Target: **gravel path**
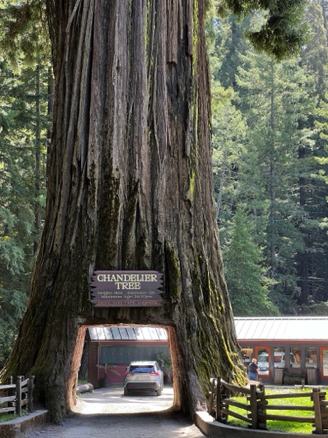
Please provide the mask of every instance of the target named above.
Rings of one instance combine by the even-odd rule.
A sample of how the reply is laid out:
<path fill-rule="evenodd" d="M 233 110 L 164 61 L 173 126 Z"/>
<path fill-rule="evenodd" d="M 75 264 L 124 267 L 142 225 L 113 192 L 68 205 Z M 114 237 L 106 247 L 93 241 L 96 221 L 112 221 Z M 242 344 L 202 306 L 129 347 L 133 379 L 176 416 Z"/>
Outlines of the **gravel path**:
<path fill-rule="evenodd" d="M 123 388 L 106 388 L 98 389 L 91 393 L 80 394 L 73 414 L 67 418 L 61 426 L 48 425 L 43 429 L 28 435 L 24 438 L 204 438 L 204 436 L 196 426 L 192 424 L 185 418 L 171 410 L 173 395 L 173 389 L 167 386 L 161 396 L 145 393 L 140 393 L 123 397 Z"/>

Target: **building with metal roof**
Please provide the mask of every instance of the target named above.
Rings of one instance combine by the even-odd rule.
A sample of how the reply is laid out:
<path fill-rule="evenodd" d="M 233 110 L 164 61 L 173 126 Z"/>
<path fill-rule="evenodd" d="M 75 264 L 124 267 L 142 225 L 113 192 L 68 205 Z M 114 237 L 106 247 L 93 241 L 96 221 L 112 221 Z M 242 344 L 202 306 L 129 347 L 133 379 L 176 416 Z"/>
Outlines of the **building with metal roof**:
<path fill-rule="evenodd" d="M 103 386 L 107 386 L 107 380 L 112 384 L 122 384 L 126 368 L 131 361 L 144 360 L 158 360 L 158 354 L 170 356 L 168 344 L 168 337 L 167 332 L 164 328 L 145 326 L 128 327 L 122 326 L 112 326 L 108 327 L 98 326 L 88 328 L 86 339 L 88 343 L 88 380 L 96 388 Z"/>
<path fill-rule="evenodd" d="M 257 341 L 265 340 L 276 341 L 290 341 L 288 340 L 301 341 L 310 340 L 317 341 L 327 341 L 328 329 L 328 317 L 234 317 L 237 337 L 238 341 L 244 341 L 248 340 Z"/>
<path fill-rule="evenodd" d="M 235 325 L 237 338 L 240 345 L 244 364 L 247 368 L 253 357 L 258 358 L 259 376 L 263 381 L 273 381 L 277 383 L 283 383 L 284 377 L 298 374 L 309 384 L 328 383 L 328 317 L 317 317 L 235 317 Z"/>
<path fill-rule="evenodd" d="M 111 327 L 92 327 L 88 329 L 91 342 L 92 341 L 113 341 L 111 340 L 120 341 L 168 341 L 167 332 L 164 328 L 150 327 L 119 327 L 113 326 Z"/>
<path fill-rule="evenodd" d="M 259 377 L 265 382 L 283 383 L 286 376 L 298 375 L 309 384 L 328 384 L 328 317 L 282 317 L 235 317 L 235 327 L 238 341 L 241 347 L 242 359 L 246 369 L 254 357 L 258 360 L 259 372 Z M 110 378 L 113 384 L 122 382 L 126 367 L 131 361 L 140 359 L 155 360 L 159 353 L 169 354 L 167 331 L 163 328 L 157 327 L 133 327 L 113 326 L 111 327 L 89 327 L 87 337 L 89 344 L 89 381 L 96 387 L 101 386 L 101 381 L 104 377 L 104 371 L 100 366 L 105 363 L 114 364 L 121 376 L 111 373 Z"/>

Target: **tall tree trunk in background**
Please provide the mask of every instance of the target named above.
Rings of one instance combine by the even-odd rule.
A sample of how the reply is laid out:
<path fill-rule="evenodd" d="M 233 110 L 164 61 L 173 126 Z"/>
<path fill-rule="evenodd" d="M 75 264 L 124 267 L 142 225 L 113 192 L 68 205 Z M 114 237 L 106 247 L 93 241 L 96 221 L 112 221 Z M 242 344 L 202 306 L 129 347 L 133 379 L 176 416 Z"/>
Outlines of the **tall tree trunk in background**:
<path fill-rule="evenodd" d="M 48 99 L 47 106 L 47 112 L 49 119 L 51 119 L 53 114 L 54 108 L 54 85 L 53 70 L 50 66 L 48 69 L 47 90 L 47 95 Z M 47 157 L 50 155 L 50 146 L 52 135 L 52 127 L 48 127 L 50 128 L 47 131 Z M 48 175 L 48 170 L 49 160 L 47 159 L 47 170 L 46 174 Z"/>
<path fill-rule="evenodd" d="M 39 239 L 41 223 L 41 219 L 39 203 L 40 190 L 41 172 L 41 134 L 40 119 L 41 115 L 40 106 L 40 67 L 41 66 L 37 65 L 35 70 L 36 84 L 36 120 L 35 143 L 35 206 L 35 217 L 34 221 L 35 231 L 34 250 L 34 254 L 36 254 L 38 250 L 39 243 Z"/>
<path fill-rule="evenodd" d="M 327 33 L 328 30 L 327 28 L 327 24 L 326 7 L 326 0 L 320 0 L 321 8 L 322 6 L 323 23 Z M 327 43 L 328 41 L 328 35 L 327 37 Z"/>
<path fill-rule="evenodd" d="M 218 225 L 219 221 L 220 213 L 222 200 L 222 196 L 224 184 L 225 184 L 226 174 L 225 170 L 228 165 L 226 158 L 226 154 L 224 151 L 223 155 L 222 168 L 219 173 L 219 177 L 220 179 L 216 204 L 215 215 L 216 222 Z"/>
<path fill-rule="evenodd" d="M 94 325 L 131 324 L 167 326 L 174 373 L 175 405 L 190 414 L 205 407 L 210 377 L 219 375 L 242 381 L 245 373 L 240 365 L 232 315 L 224 278 L 214 213 L 209 125 L 209 81 L 204 32 L 204 0 L 111 0 L 48 0 L 48 13 L 54 54 L 55 94 L 53 137 L 51 145 L 45 225 L 33 278 L 30 300 L 8 365 L 2 375 L 34 373 L 36 377 L 36 393 L 49 409 L 52 421 L 61 422 L 75 400 L 75 385 L 86 327 Z M 164 273 L 164 305 L 157 308 L 95 308 L 90 301 L 90 276 L 94 270 L 156 270 Z"/>
<path fill-rule="evenodd" d="M 307 249 L 311 247 L 310 240 L 310 231 L 308 231 L 307 235 L 304 236 L 305 248 L 303 252 L 300 252 L 298 259 L 298 265 L 299 279 L 298 283 L 300 286 L 300 295 L 298 298 L 298 303 L 301 305 L 307 304 L 309 300 L 311 293 L 311 259 L 309 256 Z M 300 207 L 304 208 L 306 204 L 306 184 L 307 182 L 305 176 L 299 176 L 299 199 Z M 298 156 L 300 160 L 305 159 L 306 155 L 305 148 L 301 145 L 299 145 L 298 150 Z"/>
<path fill-rule="evenodd" d="M 276 258 L 275 253 L 276 237 L 275 214 L 276 207 L 275 202 L 275 183 L 276 185 L 275 176 L 275 99 L 275 82 L 274 77 L 275 73 L 274 68 L 274 63 L 275 62 L 271 61 L 271 76 L 272 84 L 271 82 L 270 105 L 270 125 L 271 137 L 270 146 L 271 150 L 270 157 L 270 210 L 269 214 L 270 232 L 270 258 L 271 262 L 270 267 L 270 275 L 273 280 L 275 278 L 276 270 Z"/>

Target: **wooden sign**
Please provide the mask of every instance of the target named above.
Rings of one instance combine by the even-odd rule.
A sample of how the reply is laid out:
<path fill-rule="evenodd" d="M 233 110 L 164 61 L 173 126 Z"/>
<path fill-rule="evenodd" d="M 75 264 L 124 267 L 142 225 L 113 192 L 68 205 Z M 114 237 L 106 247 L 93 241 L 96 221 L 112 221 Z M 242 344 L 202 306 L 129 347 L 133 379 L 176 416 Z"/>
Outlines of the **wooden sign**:
<path fill-rule="evenodd" d="M 163 301 L 161 295 L 164 292 L 158 289 L 162 286 L 162 274 L 156 271 L 95 271 L 91 283 L 91 302 L 97 307 L 147 307 L 160 306 Z"/>

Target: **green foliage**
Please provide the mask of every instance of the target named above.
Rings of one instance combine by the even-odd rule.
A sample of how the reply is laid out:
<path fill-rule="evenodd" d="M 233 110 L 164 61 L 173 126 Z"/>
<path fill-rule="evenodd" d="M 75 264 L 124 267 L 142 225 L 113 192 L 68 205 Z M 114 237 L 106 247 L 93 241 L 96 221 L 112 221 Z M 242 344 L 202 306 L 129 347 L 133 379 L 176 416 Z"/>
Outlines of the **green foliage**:
<path fill-rule="evenodd" d="M 307 72 L 300 67 L 297 59 L 278 64 L 266 57 L 249 52 L 244 58 L 245 68 L 240 67 L 237 82 L 239 86 L 240 106 L 248 125 L 248 152 L 252 161 L 245 157 L 249 165 L 241 181 L 243 185 L 242 198 L 249 199 L 248 204 L 254 215 L 261 220 L 262 227 L 259 231 L 259 242 L 266 248 L 265 252 L 266 262 L 270 269 L 271 278 L 277 282 L 271 290 L 271 296 L 282 312 L 287 313 L 298 296 L 297 273 L 295 266 L 296 256 L 305 250 L 304 238 L 300 223 L 310 225 L 310 219 L 304 207 L 300 202 L 301 184 L 310 179 L 315 169 L 315 162 L 311 154 L 302 154 L 303 150 L 312 151 L 315 131 L 306 123 L 309 117 L 315 110 L 316 98 L 312 96 L 313 83 Z M 250 200 L 248 188 L 254 186 L 254 182 L 262 189 L 262 193 L 254 187 L 254 196 Z M 248 186 L 244 182 L 247 176 Z"/>
<path fill-rule="evenodd" d="M 295 372 L 289 371 L 284 373 L 284 377 L 298 379 L 300 384 L 302 379 L 303 380 L 305 381 L 306 377 L 306 373 L 302 372 Z"/>
<path fill-rule="evenodd" d="M 20 415 L 8 413 L 2 413 L 4 414 L 0 414 L 0 422 L 5 422 L 13 420 L 20 417 L 18 416 Z M 29 412 L 25 409 L 23 409 L 22 412 L 22 416 L 29 414 L 27 413 Z"/>
<path fill-rule="evenodd" d="M 13 342 L 28 299 L 30 279 L 40 236 L 45 199 L 46 155 L 47 151 L 49 122 L 48 111 L 48 91 L 50 47 L 45 22 L 45 2 L 41 0 L 19 2 L 5 0 L 0 3 L 0 47 L 1 51 L 0 64 L 0 368 L 4 364 Z"/>
<path fill-rule="evenodd" d="M 247 115 L 249 130 L 249 144 L 257 157 L 258 169 L 250 166 L 251 175 L 255 171 L 256 179 L 263 188 L 263 201 L 267 200 L 267 208 L 263 203 L 260 211 L 257 207 L 257 216 L 267 217 L 267 222 L 262 231 L 261 240 L 266 247 L 267 264 L 270 266 L 271 276 L 277 283 L 271 290 L 272 297 L 283 312 L 286 312 L 292 303 L 290 299 L 286 300 L 287 295 L 292 298 L 297 296 L 297 273 L 294 268 L 295 255 L 304 250 L 304 241 L 298 222 L 307 220 L 306 211 L 301 207 L 298 195 L 300 188 L 300 179 L 308 177 L 315 166 L 310 157 L 300 159 L 300 148 L 311 148 L 313 144 L 312 131 L 306 127 L 300 129 L 301 124 L 315 108 L 315 100 L 310 96 L 311 85 L 306 73 L 299 68 L 296 60 L 277 65 L 268 59 L 256 57 L 249 59 L 251 67 L 240 71 L 239 81 L 243 94 L 243 104 Z"/>
<path fill-rule="evenodd" d="M 37 59 L 49 65 L 50 49 L 50 42 L 48 36 L 45 11 L 46 4 L 44 0 L 36 0 L 17 2 L 10 0 L 3 0 L 0 5 L 0 47 L 5 54 L 7 61 L 11 62 L 12 66 L 18 66 L 23 58 L 26 65 L 34 66 Z"/>
<path fill-rule="evenodd" d="M 326 91 L 328 78 L 327 75 L 328 52 L 326 30 L 324 24 L 324 20 L 322 8 L 317 0 L 309 0 L 308 4 L 305 10 L 304 19 L 309 25 L 310 33 L 310 38 L 302 48 L 301 55 L 302 64 L 306 66 L 307 70 L 315 80 L 316 92 L 322 100 L 323 99 Z"/>
<path fill-rule="evenodd" d="M 160 366 L 164 368 L 167 374 L 169 375 L 172 370 L 172 365 L 170 356 L 167 355 L 163 352 L 156 354 L 156 359 Z"/>
<path fill-rule="evenodd" d="M 232 224 L 229 233 L 229 240 L 223 249 L 223 253 L 225 264 L 225 274 L 231 301 L 233 311 L 236 316 L 247 316 L 274 315 L 278 314 L 278 310 L 268 298 L 268 286 L 271 281 L 267 275 L 267 269 L 262 266 L 263 259 L 261 248 L 253 241 L 254 230 L 254 226 L 250 221 L 250 219 L 240 206 L 239 206 L 232 220 Z"/>
<path fill-rule="evenodd" d="M 254 227 L 253 240 L 261 248 L 265 266 L 269 269 L 268 274 L 273 281 L 269 288 L 269 296 L 282 313 L 306 312 L 310 306 L 327 301 L 326 282 L 328 278 L 328 257 L 326 235 L 328 210 L 327 201 L 327 160 L 326 113 L 324 97 L 315 127 L 316 105 L 326 86 L 326 70 L 323 64 L 327 56 L 327 44 L 324 37 L 322 13 L 315 2 L 311 1 L 304 15 L 311 28 L 312 40 L 302 47 L 301 57 L 278 63 L 268 56 L 257 54 L 243 39 L 242 34 L 246 24 L 252 29 L 256 29 L 263 19 L 263 13 L 257 12 L 240 22 L 231 17 L 225 20 L 214 19 L 212 25 L 206 24 L 211 37 L 209 47 L 213 96 L 213 168 L 218 221 L 222 247 L 227 248 L 230 241 L 230 234 L 237 205 L 242 205 Z M 213 38 L 213 28 L 217 34 Z M 228 271 L 228 262 L 224 260 Z"/>
<path fill-rule="evenodd" d="M 35 251 L 41 230 L 36 224 L 37 214 L 41 217 L 45 204 L 45 187 L 47 135 L 49 124 L 47 113 L 47 90 L 48 68 L 35 68 L 22 66 L 20 73 L 14 73 L 7 62 L 3 61 L 0 64 L 0 245 L 0 367 L 4 364 L 10 350 L 26 305 L 29 289 L 29 283 L 35 257 Z M 37 81 L 42 84 L 37 91 Z M 37 153 L 39 157 L 37 162 Z"/>
<path fill-rule="evenodd" d="M 239 24 L 236 17 L 232 16 L 224 20 L 219 20 L 215 17 L 210 16 L 207 21 L 206 29 L 207 31 L 207 39 L 208 51 L 210 56 L 210 60 L 212 83 L 212 87 L 216 86 L 217 82 L 225 89 L 231 87 L 235 90 L 237 69 L 241 62 L 240 57 L 249 48 L 243 34 L 246 27 L 251 25 L 251 17 L 247 17 Z"/>
<path fill-rule="evenodd" d="M 302 434 L 311 434 L 313 430 L 313 427 L 311 423 L 303 423 L 288 421 L 267 420 L 267 429 L 271 431 Z M 295 397 L 297 398 L 278 399 L 270 400 L 270 404 L 286 406 L 307 406 L 311 407 L 313 404 L 310 399 L 310 397 Z M 267 413 L 273 415 L 280 415 L 302 417 L 308 417 L 312 415 L 309 411 L 287 410 L 278 410 L 268 410 Z M 266 388 L 265 391 L 266 395 L 277 394 L 300 393 L 304 391 L 301 389 Z M 229 424 L 235 426 L 248 427 L 248 423 L 234 418 L 230 415 L 229 420 Z M 235 412 L 245 416 L 249 413 L 242 409 L 231 406 L 230 409 Z M 242 403 L 245 403 L 245 398 L 241 397 L 233 397 L 233 399 Z"/>
<path fill-rule="evenodd" d="M 314 302 L 308 305 L 303 305 L 302 309 L 302 313 L 308 315 L 323 316 L 327 316 L 328 312 L 328 302 Z"/>
<path fill-rule="evenodd" d="M 256 50 L 263 51 L 272 56 L 279 61 L 290 56 L 299 54 L 301 47 L 306 42 L 307 25 L 301 21 L 303 11 L 307 0 L 220 0 L 218 7 L 218 11 L 219 15 L 224 16 L 229 11 L 234 14 L 242 17 L 260 10 L 264 11 L 263 20 L 259 30 L 249 31 L 245 32 L 247 37 L 253 45 Z"/>

